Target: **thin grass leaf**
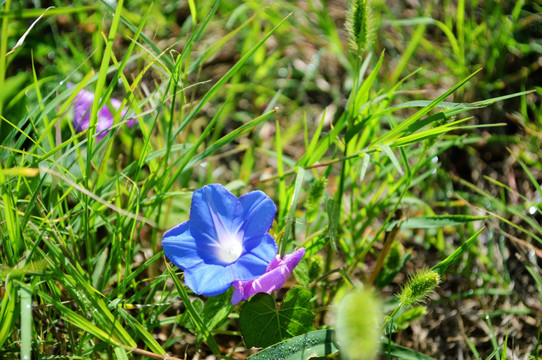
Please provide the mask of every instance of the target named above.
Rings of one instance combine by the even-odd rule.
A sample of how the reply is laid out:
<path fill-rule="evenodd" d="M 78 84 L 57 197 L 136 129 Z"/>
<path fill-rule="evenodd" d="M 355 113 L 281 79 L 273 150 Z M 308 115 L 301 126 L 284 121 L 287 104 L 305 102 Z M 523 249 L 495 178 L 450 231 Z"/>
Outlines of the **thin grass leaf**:
<path fill-rule="evenodd" d="M 490 217 L 488 216 L 455 215 L 442 215 L 438 216 L 430 216 L 415 218 L 411 218 L 404 220 L 391 222 L 388 226 L 386 230 L 389 231 L 396 225 L 399 224 L 401 229 L 426 229 L 442 227 L 447 226 L 457 226 L 465 224 L 470 222 L 484 220 Z"/>
<path fill-rule="evenodd" d="M 32 303 L 32 291 L 25 286 L 21 286 L 19 290 L 21 311 L 21 324 L 20 322 L 21 336 L 21 359 L 32 359 L 32 330 L 33 326 Z"/>
<path fill-rule="evenodd" d="M 414 350 L 408 348 L 388 341 L 387 339 L 383 339 L 383 348 L 380 353 L 384 356 L 391 356 L 394 358 L 401 360 L 436 360 L 429 356 L 423 354 Z"/>
<path fill-rule="evenodd" d="M 188 0 L 189 7 L 192 18 L 194 23 L 197 21 L 197 7 L 195 2 L 193 1 L 195 0 Z"/>
<path fill-rule="evenodd" d="M 145 327 L 121 307 L 117 307 L 117 311 L 127 324 L 130 326 L 149 348 L 152 352 L 158 355 L 165 355 L 166 353 L 160 344 L 154 339 L 153 335 L 149 333 Z"/>
<path fill-rule="evenodd" d="M 508 151 L 518 162 L 527 175 L 530 181 L 535 188 L 537 190 L 538 194 L 542 194 L 542 189 L 530 170 L 529 169 L 522 160 L 515 155 L 510 149 L 507 149 Z"/>
<path fill-rule="evenodd" d="M 401 167 L 397 158 L 391 149 L 390 146 L 386 145 L 380 145 L 379 147 L 388 157 L 391 161 L 394 166 L 401 175 L 404 175 L 404 171 Z"/>
<path fill-rule="evenodd" d="M 359 178 L 362 183 L 364 179 L 367 172 L 368 166 L 369 168 L 371 157 L 370 159 L 370 154 L 366 153 L 359 154 L 363 156 L 363 162 L 360 170 L 360 174 Z"/>
<path fill-rule="evenodd" d="M 461 256 L 474 242 L 478 237 L 478 236 L 485 228 L 481 228 L 450 255 L 445 259 L 430 269 L 436 271 L 439 275 L 443 275 L 449 267 L 453 264 L 458 261 Z"/>
<path fill-rule="evenodd" d="M 326 108 L 323 113 L 317 128 L 312 138 L 312 139 L 306 148 L 307 148 L 306 154 L 311 154 L 315 151 L 322 131 L 326 116 L 327 112 L 327 108 Z M 306 160 L 303 162 L 299 161 L 297 165 L 305 167 L 312 165 L 313 164 L 309 164 L 306 162 L 310 159 L 309 158 L 304 156 L 305 157 L 301 158 Z"/>
<path fill-rule="evenodd" d="M 417 112 L 385 134 L 380 137 L 374 141 L 372 145 L 389 144 L 393 141 L 400 137 L 404 133 L 405 133 L 410 126 L 416 122 L 444 100 L 454 92 L 466 83 L 481 70 L 478 70 L 470 75 L 466 78 L 457 84 L 433 101 L 428 105 Z"/>
<path fill-rule="evenodd" d="M 248 60 L 285 21 L 289 18 L 291 14 L 289 14 L 267 34 L 251 49 L 224 75 L 221 78 L 211 89 L 209 89 L 193 110 L 188 114 L 179 127 L 172 135 L 175 138 L 197 114 L 201 109 L 232 76 L 240 70 Z"/>
<path fill-rule="evenodd" d="M 209 146 L 203 151 L 200 154 L 188 159 L 190 160 L 186 166 L 189 168 L 193 166 L 197 163 L 203 160 L 221 148 L 225 145 L 231 142 L 240 137 L 240 136 L 249 132 L 256 126 L 264 122 L 270 118 L 270 117 L 278 112 L 278 108 L 273 110 L 258 117 L 252 120 L 233 130 Z"/>
<path fill-rule="evenodd" d="M 295 212 L 297 205 L 302 186 L 304 181 L 305 169 L 300 167 L 297 170 L 296 180 L 294 184 L 293 191 L 289 208 L 287 221 L 285 227 L 284 233 L 280 241 L 279 248 L 280 246 L 280 255 L 282 259 L 286 251 L 290 235 L 292 233 L 293 225 L 295 218 Z"/>
<path fill-rule="evenodd" d="M 26 31 L 21 37 L 10 51 L 5 54 L 6 57 L 16 51 L 16 49 L 22 46 L 27 36 L 33 28 L 45 14 L 50 9 L 54 8 L 54 6 L 51 6 L 43 11 L 39 17 L 32 23 Z"/>
<path fill-rule="evenodd" d="M 279 177 L 278 192 L 278 198 L 279 210 L 278 218 L 281 223 L 283 222 L 279 219 L 284 219 L 288 208 L 287 205 L 287 194 L 285 181 L 284 177 L 283 148 L 282 138 L 281 133 L 279 121 L 277 120 L 275 123 L 275 148 L 277 163 L 277 173 Z"/>
<path fill-rule="evenodd" d="M 216 356 L 221 357 L 220 349 L 217 344 L 209 330 L 201 317 L 199 313 L 194 307 L 188 296 L 188 295 L 184 287 L 171 267 L 167 265 L 167 269 L 170 276 L 171 277 L 181 299 L 185 305 L 189 315 L 198 330 L 206 341 L 211 350 Z"/>
<path fill-rule="evenodd" d="M 13 281 L 9 280 L 11 281 L 6 281 L 5 289 L 0 308 L 0 322 L 3 326 L 0 326 L 0 349 L 3 348 L 3 345 L 7 339 L 11 336 L 12 331 L 14 330 L 15 319 L 14 312 L 15 314 L 16 296 L 17 298 L 16 290 L 13 284 Z"/>
<path fill-rule="evenodd" d="M 128 356 L 124 347 L 122 346 L 117 346 L 114 348 L 114 352 L 116 356 L 116 359 L 124 360 L 128 360 Z"/>
<path fill-rule="evenodd" d="M 87 332 L 91 334 L 101 340 L 111 345 L 116 346 L 118 345 L 118 340 L 116 337 L 112 336 L 77 313 L 68 307 L 62 304 L 61 302 L 45 293 L 40 292 L 38 296 L 54 306 L 56 310 L 60 313 L 62 318 L 75 326 L 83 331 Z"/>
<path fill-rule="evenodd" d="M 260 14 L 256 13 L 249 18 L 245 21 L 239 26 L 232 31 L 227 34 L 214 43 L 199 57 L 190 65 L 188 72 L 191 73 L 195 71 L 204 63 L 208 60 L 218 51 L 223 48 L 224 44 L 232 38 L 253 21 Z M 194 0 L 189 0 L 189 2 L 192 1 Z"/>

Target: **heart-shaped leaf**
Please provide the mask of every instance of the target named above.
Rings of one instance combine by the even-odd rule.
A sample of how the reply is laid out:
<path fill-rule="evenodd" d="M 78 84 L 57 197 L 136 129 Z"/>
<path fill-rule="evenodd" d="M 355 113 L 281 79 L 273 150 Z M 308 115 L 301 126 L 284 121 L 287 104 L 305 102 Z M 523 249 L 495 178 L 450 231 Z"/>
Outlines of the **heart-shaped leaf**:
<path fill-rule="evenodd" d="M 255 295 L 243 305 L 239 320 L 240 327 L 246 346 L 250 347 L 254 346 L 265 347 L 272 345 L 281 341 L 307 332 L 313 330 L 312 323 L 314 315 L 310 309 L 309 302 L 312 296 L 311 292 L 300 286 L 295 286 L 287 293 L 282 306 L 278 309 L 273 298 L 269 295 L 265 293 L 260 293 Z"/>

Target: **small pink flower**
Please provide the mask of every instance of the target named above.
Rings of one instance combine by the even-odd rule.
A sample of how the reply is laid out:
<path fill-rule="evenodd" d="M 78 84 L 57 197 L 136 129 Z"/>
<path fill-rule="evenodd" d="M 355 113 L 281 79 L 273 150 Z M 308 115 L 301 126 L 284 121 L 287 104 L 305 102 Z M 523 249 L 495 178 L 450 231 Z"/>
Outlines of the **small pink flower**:
<path fill-rule="evenodd" d="M 77 132 L 81 132 L 89 127 L 90 117 L 90 113 L 94 99 L 94 93 L 83 89 L 76 95 L 74 103 L 74 115 L 73 124 L 74 128 Z M 108 106 L 104 105 L 101 109 L 99 109 L 97 114 L 96 137 L 101 140 L 108 133 L 110 128 L 113 124 L 114 115 L 110 111 Z M 110 100 L 110 106 L 114 109 L 118 111 L 121 105 L 121 101 L 112 97 Z M 135 123 L 135 119 L 132 119 L 125 124 L 131 128 Z M 124 117 L 128 109 L 123 109 L 120 114 L 120 117 Z M 74 86 L 72 83 L 68 83 L 66 87 L 70 88 Z"/>
<path fill-rule="evenodd" d="M 278 254 L 268 265 L 265 273 L 256 279 L 247 281 L 237 281 L 233 283 L 234 287 L 234 292 L 231 301 L 233 306 L 242 300 L 247 300 L 252 296 L 258 293 L 264 292 L 269 294 L 273 291 L 281 288 L 290 276 L 293 270 L 301 260 L 305 253 L 305 248 L 301 248 L 290 254 L 285 255 L 282 260 Z"/>

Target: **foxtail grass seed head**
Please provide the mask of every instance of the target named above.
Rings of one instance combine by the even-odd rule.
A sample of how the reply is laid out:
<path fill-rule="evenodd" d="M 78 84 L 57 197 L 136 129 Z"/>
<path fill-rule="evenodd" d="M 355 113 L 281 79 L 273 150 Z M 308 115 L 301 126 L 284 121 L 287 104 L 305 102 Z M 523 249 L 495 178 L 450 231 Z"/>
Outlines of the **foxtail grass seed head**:
<path fill-rule="evenodd" d="M 423 270 L 410 277 L 407 283 L 403 288 L 398 297 L 402 306 L 408 306 L 412 304 L 419 304 L 424 302 L 429 295 L 433 292 L 435 288 L 440 282 L 440 277 L 438 273 L 433 270 Z"/>
<path fill-rule="evenodd" d="M 311 210 L 318 208 L 328 180 L 324 177 L 318 178 L 320 179 L 315 180 L 309 189 L 306 207 Z"/>
<path fill-rule="evenodd" d="M 349 0 L 347 13 L 346 28 L 351 46 L 356 52 L 360 52 L 366 49 L 368 45 L 372 26 L 372 22 L 371 9 L 368 3 L 368 0 Z"/>
<path fill-rule="evenodd" d="M 392 244 L 384 262 L 384 269 L 390 271 L 398 271 L 401 267 L 403 263 L 404 249 L 401 243 L 395 240 Z"/>
<path fill-rule="evenodd" d="M 380 345 L 380 337 L 382 334 L 382 326 L 384 318 L 382 311 L 382 305 L 380 300 L 372 289 L 354 289 L 343 297 L 336 312 L 336 341 L 337 345 L 341 351 L 343 358 L 349 360 L 368 360 L 376 358 Z"/>
<path fill-rule="evenodd" d="M 325 188 L 327 183 L 327 179 L 325 177 L 321 177 L 313 182 L 309 189 L 308 194 L 307 200 L 305 206 L 307 211 L 306 213 L 307 221 L 312 222 L 316 219 L 320 205 L 321 199 L 324 193 Z"/>

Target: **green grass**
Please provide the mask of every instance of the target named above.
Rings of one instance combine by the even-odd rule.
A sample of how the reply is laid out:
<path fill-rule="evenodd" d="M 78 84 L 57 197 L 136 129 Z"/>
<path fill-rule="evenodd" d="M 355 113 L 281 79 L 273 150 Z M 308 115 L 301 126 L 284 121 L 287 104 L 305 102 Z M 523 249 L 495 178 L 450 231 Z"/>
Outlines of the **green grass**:
<path fill-rule="evenodd" d="M 376 286 L 390 318 L 382 332 L 381 358 L 442 358 L 443 354 L 478 359 L 541 356 L 539 311 L 542 307 L 541 245 L 541 88 L 533 81 L 539 70 L 540 4 L 522 1 L 509 5 L 493 0 L 428 1 L 420 10 L 371 1 L 373 30 L 368 48 L 359 55 L 350 49 L 345 28 L 346 2 L 301 1 L 297 2 L 145 2 L 91 3 L 78 1 L 68 6 L 57 0 L 48 12 L 37 3 L 1 1 L 0 90 L 0 357 L 28 359 L 190 358 L 194 356 L 239 359 L 246 355 L 238 323 L 241 306 L 231 307 L 229 294 L 211 298 L 195 296 L 184 284 L 181 272 L 165 259 L 160 242 L 164 231 L 188 219 L 192 191 L 210 183 L 221 183 L 237 195 L 260 188 L 277 203 L 277 215 L 271 231 L 283 254 L 303 245 L 308 253 L 286 286 L 298 283 L 311 289 L 315 330 L 334 326 L 329 313 L 352 286 Z M 442 282 L 425 304 L 425 316 L 394 325 L 408 309 L 400 307 L 395 296 L 413 273 L 431 268 L 440 273 Z M 97 111 L 113 97 L 121 100 L 129 115 L 115 117 L 112 131 L 101 141 L 95 139 Z M 95 92 L 89 130 L 78 134 L 72 126 L 74 98 L 82 88 Z M 12 54 L 6 55 L 40 15 L 44 14 Z M 138 120 L 134 129 L 124 125 L 131 117 Z M 284 291 L 273 294 L 280 303 Z M 423 342 L 415 338 L 425 330 Z"/>

